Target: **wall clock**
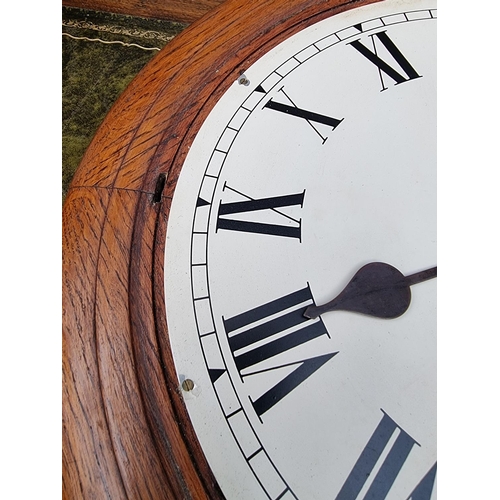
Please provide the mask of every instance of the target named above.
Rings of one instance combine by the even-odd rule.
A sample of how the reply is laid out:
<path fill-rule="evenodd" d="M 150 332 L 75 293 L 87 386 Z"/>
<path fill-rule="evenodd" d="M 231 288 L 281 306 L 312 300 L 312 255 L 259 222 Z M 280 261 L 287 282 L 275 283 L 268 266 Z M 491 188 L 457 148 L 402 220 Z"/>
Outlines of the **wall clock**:
<path fill-rule="evenodd" d="M 244 2 L 228 1 L 177 38 L 142 71 L 113 108 L 88 149 L 64 205 L 64 321 L 63 490 L 67 498 L 429 499 L 436 498 L 436 6 L 429 0 L 368 2 L 314 1 Z"/>

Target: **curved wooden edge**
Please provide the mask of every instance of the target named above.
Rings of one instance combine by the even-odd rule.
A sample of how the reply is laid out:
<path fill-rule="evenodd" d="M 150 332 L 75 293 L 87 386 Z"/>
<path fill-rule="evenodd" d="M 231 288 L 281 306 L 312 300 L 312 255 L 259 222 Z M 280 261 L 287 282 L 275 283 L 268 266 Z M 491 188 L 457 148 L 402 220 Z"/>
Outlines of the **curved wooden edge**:
<path fill-rule="evenodd" d="M 141 17 L 186 22 L 190 23 L 200 18 L 210 10 L 223 2 L 223 0 L 171 0 L 167 1 L 157 0 L 149 0 L 146 2 L 139 0 L 63 0 L 63 6 L 121 14 Z"/>
<path fill-rule="evenodd" d="M 178 482 L 182 487 L 182 493 L 174 498 L 204 498 L 207 493 L 210 498 L 224 498 L 209 468 L 190 422 L 182 397 L 173 357 L 169 347 L 165 310 L 163 274 L 163 251 L 159 251 L 160 246 L 155 243 L 166 239 L 164 213 L 170 209 L 170 200 L 164 199 L 161 204 L 152 205 L 150 195 L 141 198 L 134 226 L 134 233 L 131 254 L 141 256 L 130 264 L 130 294 L 131 328 L 133 333 L 135 353 L 138 369 L 137 373 L 150 426 L 154 435 L 158 452 L 164 463 L 174 463 L 182 473 L 178 475 Z M 172 433 L 172 422 L 176 422 L 179 426 L 177 431 Z M 155 328 L 150 328 L 153 319 Z"/>
<path fill-rule="evenodd" d="M 193 138 L 216 101 L 239 75 L 265 52 L 291 34 L 329 15 L 370 1 L 318 0 L 277 0 L 271 4 L 265 0 L 230 0 L 177 37 L 141 72 L 114 106 L 87 151 L 68 193 L 63 210 L 63 497 L 68 498 L 173 498 L 184 499 L 223 498 L 199 445 L 180 394 L 165 319 L 163 260 L 169 208 L 179 174 Z M 167 175 L 160 204 L 152 202 L 159 173 Z"/>
<path fill-rule="evenodd" d="M 67 498 L 182 498 L 183 493 L 155 450 L 155 440 L 147 419 L 139 383 L 130 326 L 129 292 L 128 275 L 134 211 L 141 194 L 124 191 L 101 191 L 80 189 L 74 192 L 69 200 L 70 205 L 79 204 L 86 220 L 64 217 L 64 234 L 78 243 L 65 253 L 63 272 L 65 291 L 63 303 L 64 316 L 63 409 L 64 468 L 63 489 Z M 96 220 L 91 220 L 94 215 L 103 216 Z"/>
<path fill-rule="evenodd" d="M 109 199 L 110 192 L 97 193 L 91 189 L 80 189 L 66 200 L 64 212 L 71 217 L 63 215 L 63 412 L 63 498 L 75 498 L 98 497 L 110 491 L 121 497 L 126 497 L 106 422 L 106 412 L 100 395 L 100 378 L 97 360 L 97 346 L 94 331 L 95 291 L 97 252 L 100 235 L 94 230 L 94 219 L 101 219 Z"/>

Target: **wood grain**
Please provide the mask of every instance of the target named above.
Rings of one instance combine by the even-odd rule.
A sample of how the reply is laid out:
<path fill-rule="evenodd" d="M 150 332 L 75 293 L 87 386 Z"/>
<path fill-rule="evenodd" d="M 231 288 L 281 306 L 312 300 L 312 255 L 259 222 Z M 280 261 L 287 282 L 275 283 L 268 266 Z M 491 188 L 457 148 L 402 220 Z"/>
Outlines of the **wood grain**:
<path fill-rule="evenodd" d="M 194 433 L 182 398 L 170 348 L 165 309 L 163 262 L 166 230 L 170 206 L 177 180 L 190 145 L 209 111 L 232 82 L 266 51 L 295 32 L 334 13 L 370 2 L 338 0 L 229 0 L 178 36 L 144 68 L 112 108 L 88 149 L 70 187 L 63 210 L 63 497 L 69 499 L 105 498 L 120 499 L 186 499 L 223 498 Z M 166 174 L 166 183 L 161 202 L 153 204 L 153 195 L 159 173 Z"/>
<path fill-rule="evenodd" d="M 200 18 L 210 10 L 221 4 L 225 0 L 149 0 L 145 2 L 142 0 L 63 0 L 62 4 L 68 7 L 72 7 L 141 17 L 191 23 Z"/>

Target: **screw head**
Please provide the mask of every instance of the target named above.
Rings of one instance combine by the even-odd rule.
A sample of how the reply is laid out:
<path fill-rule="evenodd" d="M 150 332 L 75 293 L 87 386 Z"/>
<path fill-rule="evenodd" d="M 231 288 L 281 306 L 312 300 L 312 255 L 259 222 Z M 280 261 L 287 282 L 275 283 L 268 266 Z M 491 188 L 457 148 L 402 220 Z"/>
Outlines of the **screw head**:
<path fill-rule="evenodd" d="M 189 392 L 193 390 L 195 385 L 194 382 L 190 379 L 185 379 L 182 383 L 182 389 L 187 392 Z"/>
<path fill-rule="evenodd" d="M 238 83 L 241 85 L 247 86 L 251 83 L 250 82 L 246 77 L 245 75 L 241 75 L 238 79 Z"/>

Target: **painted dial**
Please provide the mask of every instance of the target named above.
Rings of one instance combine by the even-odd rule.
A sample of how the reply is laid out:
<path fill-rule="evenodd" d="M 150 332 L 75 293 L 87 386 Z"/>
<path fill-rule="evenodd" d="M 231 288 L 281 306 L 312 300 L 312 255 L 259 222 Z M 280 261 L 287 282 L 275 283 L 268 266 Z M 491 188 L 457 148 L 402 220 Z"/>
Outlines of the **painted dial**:
<path fill-rule="evenodd" d="M 324 20 L 287 39 L 248 68 L 218 101 L 196 136 L 179 177 L 169 217 L 165 256 L 165 292 L 168 330 L 180 383 L 189 378 L 183 391 L 189 415 L 210 466 L 227 498 L 369 499 L 436 498 L 436 280 L 417 281 L 408 286 L 410 304 L 400 316 L 389 319 L 347 310 L 327 311 L 312 319 L 304 316 L 307 306 L 324 304 L 338 295 L 362 267 L 373 262 L 389 263 L 405 277 L 436 266 L 436 11 L 434 2 L 390 0 L 355 9 Z"/>

